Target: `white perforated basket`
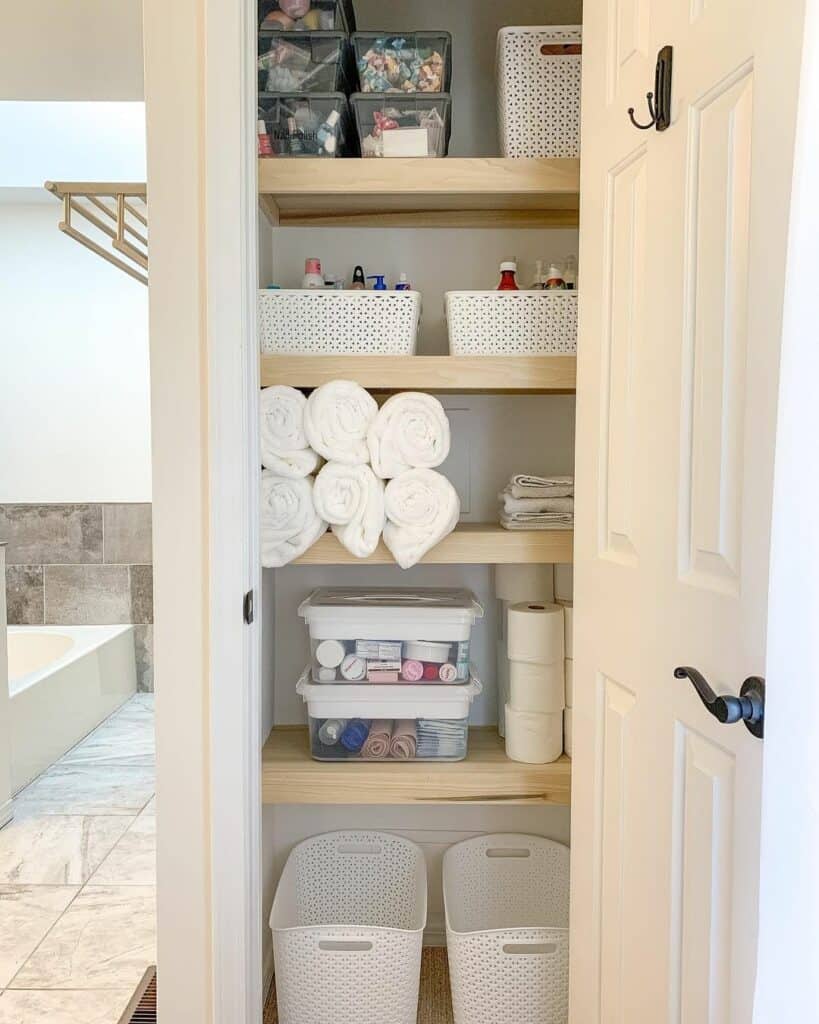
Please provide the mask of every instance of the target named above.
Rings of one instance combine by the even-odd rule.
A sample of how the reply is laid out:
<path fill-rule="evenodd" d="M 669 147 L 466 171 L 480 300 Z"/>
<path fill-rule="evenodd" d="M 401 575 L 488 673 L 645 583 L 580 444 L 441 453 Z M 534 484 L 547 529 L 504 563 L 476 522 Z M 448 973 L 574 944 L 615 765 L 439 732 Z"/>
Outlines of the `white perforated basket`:
<path fill-rule="evenodd" d="M 562 290 L 534 291 L 466 291 L 446 293 L 445 300 L 450 352 L 455 355 L 575 355 L 577 342 L 577 292 Z"/>
<path fill-rule="evenodd" d="M 357 290 L 337 291 L 272 289 L 259 291 L 258 314 L 261 351 L 267 354 L 290 355 L 334 355 L 357 354 L 382 355 L 414 355 L 421 308 L 420 293 L 413 291 L 389 292 Z"/>
<path fill-rule="evenodd" d="M 415 844 L 398 836 L 374 831 L 345 831 L 319 835 L 296 846 L 290 854 L 278 885 L 270 917 L 273 940 L 279 1019 L 283 1024 L 416 1024 L 423 930 L 426 922 L 427 885 L 424 855 Z"/>
<path fill-rule="evenodd" d="M 520 1024 L 566 1024 L 568 1017 L 569 941 L 569 848 L 548 839 L 520 834 L 493 834 L 450 846 L 444 857 L 443 882 L 449 964 L 455 1024 L 498 1024 L 501 1020 Z"/>
<path fill-rule="evenodd" d="M 499 31 L 497 49 L 497 78 L 499 133 L 502 155 L 508 157 L 579 158 L 580 152 L 581 54 L 547 52 L 581 43 L 581 26 L 537 26 L 533 27 L 507 27 Z"/>

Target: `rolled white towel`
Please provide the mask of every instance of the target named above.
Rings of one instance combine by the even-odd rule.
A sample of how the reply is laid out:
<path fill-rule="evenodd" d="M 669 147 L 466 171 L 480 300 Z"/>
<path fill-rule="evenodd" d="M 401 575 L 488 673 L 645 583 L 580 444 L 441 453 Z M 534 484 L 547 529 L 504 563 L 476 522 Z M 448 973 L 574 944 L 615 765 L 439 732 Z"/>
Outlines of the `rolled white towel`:
<path fill-rule="evenodd" d="M 450 448 L 450 427 L 447 415 L 439 400 L 433 396 L 422 393 L 408 392 L 394 395 L 384 403 L 370 428 L 367 439 L 372 465 L 376 474 L 385 479 L 391 479 L 411 468 L 436 468 L 447 458 Z"/>
<path fill-rule="evenodd" d="M 370 461 L 366 440 L 368 431 L 378 412 L 377 403 L 367 391 L 355 382 L 343 380 L 335 380 L 320 386 L 308 398 L 304 417 L 305 433 L 312 448 L 329 461 L 336 461 L 349 465 L 366 464 Z"/>
<path fill-rule="evenodd" d="M 456 527 L 460 512 L 460 503 L 454 487 L 444 476 L 432 469 L 409 469 L 389 482 L 385 490 L 385 501 L 387 520 L 384 530 L 384 541 L 401 568 L 409 569 Z"/>
<path fill-rule="evenodd" d="M 358 558 L 364 558 L 375 552 L 385 523 L 384 485 L 367 465 L 351 466 L 336 462 L 328 462 L 322 469 L 315 480 L 313 498 L 317 514 L 329 523 L 333 532 L 348 551 Z"/>
<path fill-rule="evenodd" d="M 297 558 L 313 545 L 327 529 L 327 523 L 317 515 L 313 500 L 313 479 L 309 477 L 296 479 L 282 477 L 269 471 L 263 471 L 261 476 L 260 503 L 261 562 L 264 567 L 273 568 L 285 565 Z"/>
<path fill-rule="evenodd" d="M 321 458 L 310 447 L 304 429 L 304 415 L 307 403 L 306 397 L 295 388 L 278 385 L 262 389 L 260 400 L 260 436 L 261 460 L 264 467 L 284 477 L 293 478 L 305 477 L 316 471 Z"/>

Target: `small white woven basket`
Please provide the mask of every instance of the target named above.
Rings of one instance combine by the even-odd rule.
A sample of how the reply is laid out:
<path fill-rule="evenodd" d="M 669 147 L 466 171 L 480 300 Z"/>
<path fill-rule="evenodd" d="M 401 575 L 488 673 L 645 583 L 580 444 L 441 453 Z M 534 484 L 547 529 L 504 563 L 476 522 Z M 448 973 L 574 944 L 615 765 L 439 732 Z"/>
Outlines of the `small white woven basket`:
<path fill-rule="evenodd" d="M 495 1024 L 506 1020 L 518 1024 L 566 1024 L 568 1016 L 569 948 L 569 848 L 549 839 L 519 834 L 497 834 L 484 836 L 451 846 L 444 855 L 443 882 L 448 954 L 455 1024 Z"/>
<path fill-rule="evenodd" d="M 290 355 L 411 355 L 415 353 L 421 306 L 421 294 L 415 291 L 381 292 L 358 290 L 337 291 L 269 289 L 260 291 L 258 298 L 258 320 L 261 352 L 265 354 Z"/>
<path fill-rule="evenodd" d="M 271 913 L 279 1019 L 287 1024 L 412 1024 L 416 1022 L 423 931 L 426 923 L 427 887 L 424 855 L 414 843 L 392 834 L 368 831 L 350 831 L 321 834 L 297 845 L 290 854 L 279 882 Z"/>
<path fill-rule="evenodd" d="M 543 49 L 581 43 L 581 26 L 505 27 L 499 31 L 497 49 L 497 78 L 499 133 L 502 155 L 508 157 L 579 158 L 580 152 L 581 54 L 544 53 Z"/>
<path fill-rule="evenodd" d="M 450 353 L 454 355 L 569 355 L 577 353 L 577 292 L 564 290 L 542 291 L 462 291 L 446 293 L 445 301 Z"/>

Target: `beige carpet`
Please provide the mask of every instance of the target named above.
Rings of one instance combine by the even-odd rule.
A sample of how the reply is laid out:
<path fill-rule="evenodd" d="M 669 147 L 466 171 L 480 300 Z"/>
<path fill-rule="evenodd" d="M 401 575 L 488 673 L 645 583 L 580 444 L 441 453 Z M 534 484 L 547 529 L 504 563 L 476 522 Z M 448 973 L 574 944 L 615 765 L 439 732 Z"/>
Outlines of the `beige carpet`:
<path fill-rule="evenodd" d="M 446 950 L 442 948 L 426 948 L 423 952 L 417 1024 L 453 1024 L 449 984 L 449 976 Z M 274 982 L 265 1009 L 263 1024 L 278 1024 Z M 338 1024 L 354 1024 L 339 1020 Z"/>

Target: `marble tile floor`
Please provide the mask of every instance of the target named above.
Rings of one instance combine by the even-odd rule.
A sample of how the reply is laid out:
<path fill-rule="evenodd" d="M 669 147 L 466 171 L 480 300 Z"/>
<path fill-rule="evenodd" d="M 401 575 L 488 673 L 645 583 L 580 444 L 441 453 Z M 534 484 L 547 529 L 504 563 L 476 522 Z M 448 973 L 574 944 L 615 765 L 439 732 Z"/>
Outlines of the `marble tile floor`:
<path fill-rule="evenodd" d="M 155 961 L 155 856 L 153 694 L 138 694 L 16 797 L 14 820 L 0 832 L 0 1024 L 117 1024 L 146 967 Z"/>

